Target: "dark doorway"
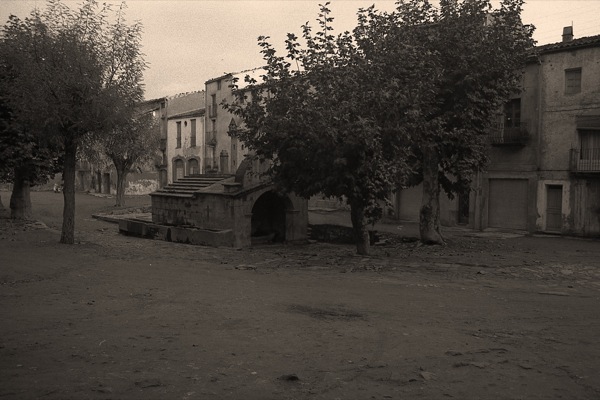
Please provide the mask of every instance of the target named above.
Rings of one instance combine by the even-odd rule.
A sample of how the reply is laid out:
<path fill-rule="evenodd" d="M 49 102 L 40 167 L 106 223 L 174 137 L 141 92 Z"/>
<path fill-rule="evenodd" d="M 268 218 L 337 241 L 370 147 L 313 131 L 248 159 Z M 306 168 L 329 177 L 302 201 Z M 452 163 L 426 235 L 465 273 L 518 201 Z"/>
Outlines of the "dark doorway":
<path fill-rule="evenodd" d="M 546 230 L 551 231 L 560 231 L 562 227 L 562 185 L 547 185 L 547 198 L 546 221 Z"/>
<path fill-rule="evenodd" d="M 260 196 L 255 203 L 252 210 L 251 227 L 251 235 L 253 244 L 277 242 L 283 242 L 286 238 L 286 199 L 271 191 L 269 191 Z"/>

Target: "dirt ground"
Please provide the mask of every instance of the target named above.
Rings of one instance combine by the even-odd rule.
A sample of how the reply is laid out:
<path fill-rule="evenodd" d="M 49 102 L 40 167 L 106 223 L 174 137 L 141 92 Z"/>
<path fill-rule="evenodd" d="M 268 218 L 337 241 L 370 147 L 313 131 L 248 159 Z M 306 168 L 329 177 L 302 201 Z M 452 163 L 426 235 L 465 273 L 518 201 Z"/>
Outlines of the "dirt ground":
<path fill-rule="evenodd" d="M 449 230 L 447 247 L 419 247 L 399 236 L 384 234 L 385 244 L 375 247 L 371 257 L 356 257 L 353 246 L 314 243 L 303 245 L 272 245 L 240 250 L 194 246 L 120 236 L 116 225 L 91 218 L 92 213 L 111 210 L 114 199 L 77 194 L 76 246 L 59 245 L 62 197 L 49 191 L 31 194 L 36 222 L 18 223 L 0 219 L 0 399 L 510 399 L 600 399 L 600 240 L 491 234 L 479 235 L 463 230 Z M 135 207 L 149 203 L 146 197 L 126 199 Z M 0 192 L 4 204 L 8 205 L 9 193 Z"/>

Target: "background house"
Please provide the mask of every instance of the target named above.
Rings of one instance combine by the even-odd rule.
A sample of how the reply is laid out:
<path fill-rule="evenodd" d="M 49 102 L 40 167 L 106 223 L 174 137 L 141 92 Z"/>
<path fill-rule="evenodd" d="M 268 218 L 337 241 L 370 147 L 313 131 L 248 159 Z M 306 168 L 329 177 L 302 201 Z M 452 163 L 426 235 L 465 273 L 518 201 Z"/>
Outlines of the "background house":
<path fill-rule="evenodd" d="M 247 75 L 257 78 L 263 72 L 262 68 L 258 68 L 227 74 L 220 77 L 211 79 L 205 82 L 206 104 L 205 125 L 206 129 L 205 142 L 205 158 L 204 169 L 205 173 L 234 174 L 243 160 L 248 151 L 244 144 L 231 134 L 241 123 L 241 118 L 233 115 L 222 108 L 222 101 L 230 103 L 236 101 L 231 85 L 236 79 L 238 88 L 243 88 L 245 84 L 244 80 Z"/>
<path fill-rule="evenodd" d="M 491 136 L 491 163 L 486 173 L 482 174 L 476 191 L 474 213 L 477 228 L 513 228 L 531 231 L 558 232 L 582 235 L 600 235 L 600 35 L 573 40 L 572 27 L 566 27 L 563 33 L 563 42 L 537 47 L 535 56 L 527 66 L 523 78 L 523 87 L 519 96 L 515 96 L 506 106 L 501 129 Z"/>
<path fill-rule="evenodd" d="M 162 118 L 163 124 L 161 147 L 163 154 L 162 168 L 164 172 L 161 179 L 162 187 L 186 176 L 200 174 L 204 151 L 204 133 L 205 91 L 195 91 L 166 97 L 164 103 L 164 109 Z"/>
<path fill-rule="evenodd" d="M 447 225 L 464 224 L 475 229 L 493 228 L 566 233 L 580 235 L 600 235 L 600 35 L 574 39 L 572 27 L 566 27 L 561 42 L 536 47 L 524 71 L 520 90 L 506 104 L 489 131 L 490 162 L 485 172 L 479 173 L 470 193 L 461 194 L 452 201 L 442 194 L 440 199 L 442 224 Z M 398 190 L 392 197 L 395 209 L 394 215 L 399 219 L 417 221 L 421 202 L 421 185 Z"/>
<path fill-rule="evenodd" d="M 116 171 L 111 161 L 107 159 L 102 163 L 93 163 L 83 159 L 78 160 L 76 168 L 75 191 L 86 191 L 107 194 L 116 194 Z M 160 176 L 161 158 L 159 149 L 156 149 L 157 153 L 155 159 L 137 168 L 129 173 L 126 180 L 126 194 L 147 194 L 157 189 L 160 185 Z M 159 98 L 141 102 L 136 106 L 138 114 L 146 114 L 150 113 L 161 123 L 161 116 L 163 112 L 165 98 Z M 62 174 L 57 174 L 54 179 L 42 188 L 47 189 L 55 183 L 60 184 L 62 181 Z"/>

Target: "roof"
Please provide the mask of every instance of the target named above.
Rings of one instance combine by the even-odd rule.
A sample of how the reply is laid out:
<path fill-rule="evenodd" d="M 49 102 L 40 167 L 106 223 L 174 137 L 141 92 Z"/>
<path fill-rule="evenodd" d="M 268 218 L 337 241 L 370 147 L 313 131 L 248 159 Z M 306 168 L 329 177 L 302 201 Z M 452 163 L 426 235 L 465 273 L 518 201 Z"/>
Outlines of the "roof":
<path fill-rule="evenodd" d="M 185 97 L 196 94 L 203 94 L 204 92 L 204 90 L 199 90 L 195 91 L 179 93 L 174 95 L 166 96 L 166 99 L 170 100 L 173 99 L 178 98 Z"/>
<path fill-rule="evenodd" d="M 167 98 L 165 97 L 161 97 L 159 98 L 151 99 L 142 101 L 142 102 L 139 103 L 143 105 L 145 104 L 148 104 L 160 102 L 164 101 Z"/>
<path fill-rule="evenodd" d="M 540 55 L 542 54 L 551 53 L 574 50 L 579 48 L 596 47 L 600 47 L 600 35 L 596 35 L 594 36 L 584 37 L 565 42 L 558 42 L 536 47 L 535 52 Z"/>
<path fill-rule="evenodd" d="M 168 119 L 178 119 L 191 117 L 200 116 L 204 115 L 205 111 L 205 108 L 200 108 L 202 109 L 197 109 L 173 115 L 168 116 Z"/>
<path fill-rule="evenodd" d="M 234 76 L 239 76 L 243 74 L 242 78 L 246 75 L 252 75 L 250 76 L 257 74 L 257 71 L 264 71 L 265 67 L 256 67 L 254 68 L 248 69 L 237 72 L 227 73 L 219 77 L 210 79 L 205 82 L 205 84 L 207 84 L 218 81 L 223 79 L 230 78 Z"/>
<path fill-rule="evenodd" d="M 207 84 L 221 80 L 232 76 L 234 74 L 230 73 L 227 73 L 219 77 L 210 79 L 205 82 L 205 84 Z"/>

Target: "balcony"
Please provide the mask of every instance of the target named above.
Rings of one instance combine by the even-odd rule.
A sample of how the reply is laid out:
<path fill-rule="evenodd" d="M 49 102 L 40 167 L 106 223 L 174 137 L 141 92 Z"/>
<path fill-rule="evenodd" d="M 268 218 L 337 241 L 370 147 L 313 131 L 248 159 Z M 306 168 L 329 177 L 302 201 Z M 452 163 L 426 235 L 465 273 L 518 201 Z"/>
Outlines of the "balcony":
<path fill-rule="evenodd" d="M 208 108 L 208 114 L 209 118 L 216 118 L 217 116 L 218 106 L 215 102 L 215 104 L 209 105 Z"/>
<path fill-rule="evenodd" d="M 571 149 L 570 166 L 570 172 L 578 174 L 600 174 L 600 148 L 575 148 Z"/>
<path fill-rule="evenodd" d="M 494 124 L 489 131 L 489 139 L 491 144 L 495 146 L 525 146 L 529 139 L 529 131 L 527 122 L 520 122 L 518 126 L 508 127 L 504 127 L 504 121 L 502 120 Z"/>

